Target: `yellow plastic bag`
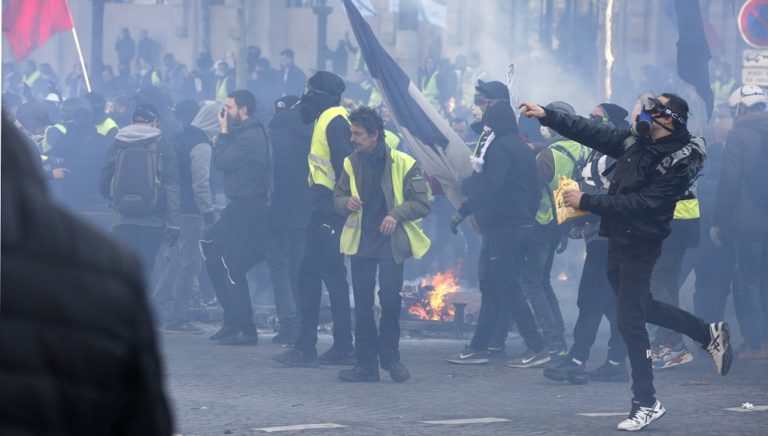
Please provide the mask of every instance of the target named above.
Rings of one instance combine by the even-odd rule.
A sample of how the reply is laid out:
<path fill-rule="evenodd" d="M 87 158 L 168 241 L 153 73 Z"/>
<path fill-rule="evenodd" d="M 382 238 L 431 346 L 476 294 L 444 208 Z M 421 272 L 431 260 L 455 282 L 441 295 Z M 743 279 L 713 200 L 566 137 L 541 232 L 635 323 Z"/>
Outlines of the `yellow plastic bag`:
<path fill-rule="evenodd" d="M 576 208 L 564 206 L 563 193 L 571 190 L 580 191 L 579 183 L 565 176 L 560 176 L 558 189 L 553 192 L 557 222 L 560 225 L 572 219 L 587 215 L 589 212 Z"/>

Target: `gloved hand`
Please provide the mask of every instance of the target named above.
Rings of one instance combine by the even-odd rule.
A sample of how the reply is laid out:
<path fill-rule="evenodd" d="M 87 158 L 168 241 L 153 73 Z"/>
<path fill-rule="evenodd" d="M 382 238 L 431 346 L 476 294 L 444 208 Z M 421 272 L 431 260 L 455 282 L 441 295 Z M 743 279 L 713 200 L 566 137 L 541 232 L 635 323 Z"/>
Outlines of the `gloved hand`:
<path fill-rule="evenodd" d="M 457 211 L 452 216 L 450 220 L 450 229 L 453 234 L 457 234 L 458 232 L 458 226 L 467 218 L 461 214 L 461 213 Z"/>
<path fill-rule="evenodd" d="M 556 254 L 561 254 L 566 251 L 568 244 L 568 237 L 567 235 L 563 235 L 560 240 L 558 247 L 556 249 Z"/>
<path fill-rule="evenodd" d="M 181 229 L 177 226 L 167 226 L 164 237 L 165 241 L 169 246 L 174 246 L 177 241 L 180 235 Z"/>

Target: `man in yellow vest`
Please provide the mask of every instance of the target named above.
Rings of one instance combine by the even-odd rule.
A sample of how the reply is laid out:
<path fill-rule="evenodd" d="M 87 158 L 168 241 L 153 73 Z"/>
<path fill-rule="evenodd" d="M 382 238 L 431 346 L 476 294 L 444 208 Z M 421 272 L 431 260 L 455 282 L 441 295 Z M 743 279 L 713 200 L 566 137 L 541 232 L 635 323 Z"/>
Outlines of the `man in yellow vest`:
<path fill-rule="evenodd" d="M 420 220 L 429 214 L 428 186 L 422 172 L 413 158 L 385 145 L 383 119 L 371 108 L 363 107 L 350 114 L 351 139 L 356 151 L 345 159 L 343 172 L 334 192 L 334 204 L 337 212 L 347 217 L 340 241 L 341 252 L 351 256 L 351 269 L 355 306 L 356 365 L 353 369 L 340 371 L 338 376 L 342 381 L 359 382 L 379 381 L 379 365 L 388 372 L 394 382 L 403 382 L 410 378 L 409 370 L 401 363 L 398 347 L 400 334 L 399 321 L 404 262 L 408 257 L 421 258 L 429 248 L 430 242 L 420 228 Z M 377 333 L 373 311 L 377 274 L 377 268 L 381 311 L 381 319 Z"/>
<path fill-rule="evenodd" d="M 306 124 L 315 123 L 308 157 L 309 171 L 308 179 L 312 199 L 310 220 L 308 224 L 305 254 L 298 269 L 298 302 L 300 313 L 300 331 L 294 348 L 273 357 L 276 362 L 292 367 L 316 366 L 320 364 L 335 365 L 354 365 L 354 349 L 352 343 L 349 289 L 343 255 L 339 251 L 339 243 L 344 220 L 334 209 L 333 200 L 334 187 L 343 171 L 343 161 L 352 151 L 347 110 L 340 106 L 341 95 L 345 89 L 344 82 L 338 75 L 321 70 L 308 79 L 305 92 L 299 104 L 302 121 Z M 318 358 L 316 348 L 322 287 L 323 283 L 328 290 L 333 320 L 334 346 Z"/>

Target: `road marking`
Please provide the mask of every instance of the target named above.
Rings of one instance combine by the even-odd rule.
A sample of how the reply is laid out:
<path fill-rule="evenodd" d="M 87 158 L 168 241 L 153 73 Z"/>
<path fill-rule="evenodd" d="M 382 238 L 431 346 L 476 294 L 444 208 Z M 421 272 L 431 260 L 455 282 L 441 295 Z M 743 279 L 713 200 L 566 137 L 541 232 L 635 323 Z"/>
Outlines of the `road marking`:
<path fill-rule="evenodd" d="M 328 429 L 343 428 L 347 426 L 333 423 L 322 423 L 320 424 L 305 424 L 299 425 L 281 426 L 271 427 L 257 428 L 253 428 L 252 430 L 265 432 L 270 433 L 276 432 L 295 431 L 323 429 Z"/>
<path fill-rule="evenodd" d="M 751 412 L 768 411 L 768 405 L 763 405 L 765 406 L 755 406 L 751 409 L 747 409 L 740 407 L 727 408 L 723 410 L 743 413 L 746 412 Z"/>
<path fill-rule="evenodd" d="M 626 416 L 628 412 L 597 412 L 593 413 L 578 413 L 578 415 L 588 417 L 607 417 L 622 416 Z"/>
<path fill-rule="evenodd" d="M 497 423 L 504 422 L 508 422 L 512 420 L 501 418 L 488 417 L 486 418 L 462 419 L 445 420 L 427 421 L 419 421 L 422 423 L 438 425 L 454 425 L 477 424 Z"/>

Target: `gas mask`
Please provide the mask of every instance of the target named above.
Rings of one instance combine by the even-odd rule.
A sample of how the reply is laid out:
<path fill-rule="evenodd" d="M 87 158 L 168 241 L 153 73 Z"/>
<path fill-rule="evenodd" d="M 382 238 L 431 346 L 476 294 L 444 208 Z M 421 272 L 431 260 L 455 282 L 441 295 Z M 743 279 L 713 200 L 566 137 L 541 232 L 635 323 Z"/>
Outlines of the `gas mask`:
<path fill-rule="evenodd" d="M 644 94 L 640 100 L 640 110 L 635 120 L 635 123 L 631 131 L 634 136 L 646 137 L 650 135 L 654 123 L 660 126 L 672 134 L 675 131 L 658 122 L 655 118 L 671 118 L 680 124 L 685 125 L 687 121 L 684 117 L 670 109 L 662 103 L 652 94 Z"/>

